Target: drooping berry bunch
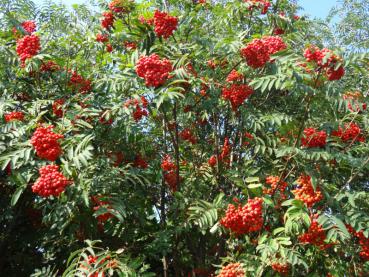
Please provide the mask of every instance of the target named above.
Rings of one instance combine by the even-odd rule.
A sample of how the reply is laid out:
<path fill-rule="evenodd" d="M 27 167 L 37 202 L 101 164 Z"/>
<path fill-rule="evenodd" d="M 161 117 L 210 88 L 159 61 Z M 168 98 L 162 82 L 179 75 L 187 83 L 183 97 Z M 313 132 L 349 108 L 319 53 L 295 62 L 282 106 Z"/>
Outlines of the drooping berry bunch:
<path fill-rule="evenodd" d="M 4 114 L 4 117 L 6 122 L 17 121 L 23 121 L 24 119 L 24 113 L 22 112 L 18 112 L 14 111 L 6 114 Z"/>
<path fill-rule="evenodd" d="M 158 37 L 162 37 L 166 39 L 170 37 L 177 28 L 178 22 L 178 18 L 176 17 L 171 16 L 167 13 L 156 10 L 154 14 L 154 30 L 155 32 Z"/>
<path fill-rule="evenodd" d="M 250 198 L 245 206 L 229 204 L 225 215 L 220 221 L 221 225 L 230 230 L 237 235 L 241 235 L 253 232 L 258 231 L 262 228 L 263 223 L 262 210 L 262 206 L 263 202 L 262 198 L 256 198 L 252 199 Z"/>
<path fill-rule="evenodd" d="M 242 277 L 246 276 L 244 271 L 240 263 L 233 263 L 223 267 L 222 268 L 220 272 L 217 276 L 218 277 Z"/>
<path fill-rule="evenodd" d="M 230 143 L 228 138 L 225 138 L 221 153 L 220 154 L 218 158 L 219 163 L 220 162 L 224 162 L 227 163 L 228 161 L 228 157 L 230 153 L 231 147 Z M 212 155 L 208 161 L 209 165 L 213 167 L 217 164 L 217 159 L 216 155 Z"/>
<path fill-rule="evenodd" d="M 360 252 L 359 254 L 362 259 L 366 261 L 369 261 L 369 238 L 365 237 L 363 229 L 358 232 L 350 225 L 346 225 L 347 229 L 353 236 L 357 238 L 360 246 L 361 247 Z"/>
<path fill-rule="evenodd" d="M 241 50 L 241 55 L 245 58 L 248 65 L 254 69 L 263 67 L 270 60 L 270 56 L 280 51 L 285 49 L 287 47 L 280 36 L 268 36 L 260 39 L 254 39 L 243 48 Z"/>
<path fill-rule="evenodd" d="M 37 194 L 43 197 L 54 196 L 58 196 L 65 190 L 66 186 L 70 185 L 71 181 L 66 178 L 59 170 L 59 165 L 47 165 L 40 168 L 39 171 L 40 176 L 32 186 L 32 191 Z"/>
<path fill-rule="evenodd" d="M 324 70 L 325 74 L 330 81 L 337 80 L 341 79 L 345 73 L 345 69 L 341 64 L 337 69 L 336 67 L 337 63 L 342 62 L 342 58 L 341 58 L 336 55 L 330 50 L 326 48 L 321 49 L 316 46 L 310 46 L 305 50 L 304 55 L 307 61 L 316 64 L 319 70 Z"/>
<path fill-rule="evenodd" d="M 109 43 L 106 45 L 106 52 L 110 53 L 114 50 L 112 45 Z"/>
<path fill-rule="evenodd" d="M 63 105 L 65 102 L 65 100 L 63 99 L 57 99 L 59 100 L 55 100 L 52 105 L 53 114 L 57 117 L 61 118 L 62 116 L 63 118 L 64 113 L 63 109 Z"/>
<path fill-rule="evenodd" d="M 34 133 L 31 139 L 31 144 L 34 146 L 36 153 L 40 158 L 45 159 L 50 161 L 54 161 L 62 154 L 62 150 L 60 145 L 58 141 L 65 137 L 63 135 L 52 132 L 53 127 L 52 125 L 47 127 L 38 127 Z"/>
<path fill-rule="evenodd" d="M 141 154 L 137 154 L 135 157 L 133 164 L 133 166 L 138 168 L 145 169 L 149 166 L 148 165 L 147 161 L 143 158 Z"/>
<path fill-rule="evenodd" d="M 197 139 L 193 134 L 189 128 L 186 128 L 179 133 L 179 137 L 183 140 L 190 142 L 191 144 L 195 144 L 197 143 Z"/>
<path fill-rule="evenodd" d="M 284 193 L 288 185 L 285 181 L 280 181 L 280 178 L 277 176 L 268 176 L 266 179 L 266 184 L 270 185 L 270 187 L 269 188 L 265 188 L 263 189 L 263 193 L 271 195 L 279 191 L 282 199 L 286 198 L 286 196 Z"/>
<path fill-rule="evenodd" d="M 250 144 L 254 139 L 254 137 L 251 133 L 247 132 L 245 132 L 243 136 L 244 140 L 242 144 L 242 145 L 246 146 Z"/>
<path fill-rule="evenodd" d="M 98 257 L 96 256 L 89 255 L 87 261 L 87 263 L 84 261 L 81 262 L 81 264 L 80 268 L 85 272 L 87 268 L 87 270 L 94 269 L 96 264 L 98 260 Z M 88 274 L 87 277 L 105 277 L 105 273 L 104 272 L 96 271 L 94 273 Z M 99 263 L 99 264 L 103 264 L 106 260 L 107 259 L 102 259 Z M 87 276 L 86 275 L 82 275 L 85 276 Z"/>
<path fill-rule="evenodd" d="M 297 182 L 298 186 L 296 189 L 292 190 L 292 192 L 295 196 L 295 198 L 302 201 L 309 207 L 311 207 L 316 203 L 322 200 L 323 199 L 323 195 L 319 187 L 317 187 L 315 191 L 311 181 L 311 176 L 306 175 L 302 175 L 298 178 Z"/>
<path fill-rule="evenodd" d="M 316 220 L 317 216 L 313 215 L 311 218 L 311 223 L 309 229 L 303 234 L 299 236 L 299 241 L 302 243 L 310 244 L 314 245 L 318 247 L 322 250 L 324 250 L 332 246 L 330 245 L 332 244 L 328 244 L 325 242 L 326 238 L 326 233 L 325 231 L 322 227 Z"/>
<path fill-rule="evenodd" d="M 177 178 L 176 174 L 177 166 L 172 161 L 170 156 L 169 155 L 165 155 L 163 161 L 162 159 L 161 167 L 164 172 L 164 178 L 166 182 L 169 186 L 170 188 L 173 192 L 177 190 Z"/>
<path fill-rule="evenodd" d="M 226 79 L 226 80 L 228 83 L 237 82 L 242 82 L 244 78 L 243 74 L 240 73 L 234 69 L 229 73 L 229 74 Z"/>
<path fill-rule="evenodd" d="M 166 59 L 161 59 L 157 54 L 153 54 L 149 56 L 142 56 L 138 61 L 136 67 L 136 72 L 138 76 L 145 79 L 146 86 L 151 87 L 158 87 L 164 84 L 169 77 L 170 73 L 173 69 L 172 65 L 170 61 Z"/>
<path fill-rule="evenodd" d="M 33 34 L 31 35 L 27 35 L 22 38 L 18 39 L 16 45 L 16 51 L 21 61 L 23 67 L 24 65 L 26 60 L 29 59 L 38 54 L 41 48 L 40 44 L 40 40 L 38 36 Z"/>
<path fill-rule="evenodd" d="M 91 198 L 92 202 L 94 205 L 93 209 L 95 212 L 97 211 L 101 208 L 105 208 L 109 210 L 111 207 L 109 202 L 107 201 L 102 200 L 103 196 L 99 195 L 95 196 L 92 196 Z M 107 212 L 106 213 L 100 214 L 97 217 L 98 222 L 102 224 L 108 220 L 109 219 L 113 217 L 113 216 L 111 213 Z"/>
<path fill-rule="evenodd" d="M 41 66 L 40 67 L 40 72 L 54 72 L 60 70 L 60 66 L 53 61 L 51 60 L 50 60 L 48 61 L 44 63 L 43 62 Z"/>
<path fill-rule="evenodd" d="M 301 144 L 305 147 L 312 148 L 316 147 L 321 148 L 325 147 L 326 144 L 327 134 L 325 131 L 318 131 L 317 129 L 313 128 L 307 128 L 303 131 L 303 135 L 301 139 Z"/>
<path fill-rule="evenodd" d="M 135 110 L 133 112 L 133 117 L 136 122 L 142 119 L 144 116 L 148 116 L 148 112 L 146 109 L 148 105 L 148 103 L 147 99 L 143 96 L 142 95 L 140 99 L 137 99 L 135 98 L 127 100 L 124 105 L 126 108 L 133 107 L 134 107 Z"/>
<path fill-rule="evenodd" d="M 137 49 L 137 44 L 135 42 L 125 41 L 123 45 L 124 45 L 124 47 L 128 50 L 133 50 Z"/>
<path fill-rule="evenodd" d="M 250 95 L 254 92 L 252 88 L 249 86 L 245 84 L 233 84 L 229 87 L 224 87 L 222 91 L 222 97 L 226 100 L 230 101 L 233 111 L 237 111 L 237 110 Z"/>
<path fill-rule="evenodd" d="M 333 131 L 332 133 L 332 137 L 333 136 L 339 137 L 343 142 L 351 142 L 353 143 L 357 141 L 360 142 L 365 142 L 365 138 L 362 134 L 360 127 L 355 123 L 352 122 L 348 124 L 345 124 L 344 128 L 340 127 L 339 127 L 337 131 Z"/>
<path fill-rule="evenodd" d="M 282 275 L 288 275 L 289 271 L 289 265 L 285 263 L 281 263 L 277 262 L 278 263 L 272 263 L 272 269 Z"/>
<path fill-rule="evenodd" d="M 32 20 L 27 20 L 29 21 L 25 21 L 21 23 L 22 28 L 29 34 L 31 34 L 35 32 L 37 27 L 35 22 Z"/>
<path fill-rule="evenodd" d="M 107 11 L 102 13 L 103 17 L 101 21 L 101 25 L 104 29 L 109 30 L 111 29 L 114 23 L 115 19 L 114 14 L 111 12 Z"/>
<path fill-rule="evenodd" d="M 112 0 L 108 5 L 109 9 L 113 12 L 119 14 L 125 13 L 129 13 L 133 9 L 135 4 L 134 1 L 135 0 Z"/>
<path fill-rule="evenodd" d="M 96 41 L 99 42 L 104 43 L 108 41 L 109 40 L 107 35 L 105 34 L 98 33 L 96 36 Z"/>
<path fill-rule="evenodd" d="M 140 15 L 139 18 L 138 18 L 141 24 L 146 24 L 151 26 L 154 25 L 154 18 L 145 18 L 144 16 Z"/>
<path fill-rule="evenodd" d="M 343 99 L 347 101 L 351 101 L 348 104 L 348 109 L 352 111 L 353 112 L 358 112 L 365 111 L 367 108 L 367 104 L 365 103 L 360 102 L 360 99 L 364 97 L 362 95 L 361 93 L 357 91 L 358 92 L 348 92 L 343 95 Z"/>
<path fill-rule="evenodd" d="M 249 9 L 252 10 L 255 8 L 257 8 L 261 9 L 261 13 L 264 14 L 266 14 L 268 10 L 271 5 L 271 3 L 267 0 L 244 0 L 244 2 L 250 4 L 250 5 Z"/>
<path fill-rule="evenodd" d="M 76 90 L 82 94 L 84 94 L 89 92 L 92 90 L 91 81 L 87 79 L 83 78 L 84 77 L 80 75 L 75 71 L 70 71 L 71 73 L 70 81 L 69 82 L 69 86 L 74 90 Z"/>

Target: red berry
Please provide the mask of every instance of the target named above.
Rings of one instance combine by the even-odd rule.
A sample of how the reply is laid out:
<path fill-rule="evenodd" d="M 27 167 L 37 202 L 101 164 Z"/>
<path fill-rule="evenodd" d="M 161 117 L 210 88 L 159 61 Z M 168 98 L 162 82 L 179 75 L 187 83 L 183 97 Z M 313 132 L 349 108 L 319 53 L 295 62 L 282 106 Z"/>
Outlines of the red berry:
<path fill-rule="evenodd" d="M 218 277 L 242 277 L 246 276 L 246 274 L 241 265 L 239 264 L 241 263 L 233 263 L 223 267 L 222 268 L 220 272 L 217 276 Z"/>
<path fill-rule="evenodd" d="M 297 181 L 299 187 L 294 190 L 292 190 L 292 192 L 295 196 L 295 198 L 302 201 L 309 207 L 311 207 L 316 203 L 322 200 L 323 199 L 323 195 L 319 187 L 317 187 L 315 191 L 314 188 L 311 182 L 311 177 L 307 175 L 301 175 Z"/>
<path fill-rule="evenodd" d="M 5 116 L 4 117 L 6 122 L 17 121 L 23 121 L 24 119 L 24 113 L 22 112 L 11 112 L 3 115 Z"/>
<path fill-rule="evenodd" d="M 323 148 L 326 144 L 327 134 L 325 131 L 319 131 L 314 128 L 306 128 L 303 133 L 303 137 L 301 138 L 301 142 L 304 147 L 312 148 L 317 147 Z"/>
<path fill-rule="evenodd" d="M 22 66 L 24 66 L 26 60 L 29 59 L 38 54 L 41 48 L 40 45 L 40 40 L 38 36 L 36 35 L 27 35 L 22 38 L 18 40 L 17 41 L 16 49 L 18 56 L 19 56 L 22 63 Z"/>
<path fill-rule="evenodd" d="M 55 165 L 47 165 L 40 168 L 39 171 L 40 177 L 36 181 L 32 187 L 32 191 L 37 194 L 43 197 L 54 196 L 58 196 L 64 191 L 66 186 L 70 185 L 71 181 L 66 178 L 59 170 L 59 166 Z"/>
<path fill-rule="evenodd" d="M 238 107 L 242 105 L 245 100 L 254 92 L 252 88 L 245 84 L 233 84 L 229 87 L 227 87 L 223 88 L 222 93 L 222 97 L 227 100 L 231 102 L 232 109 L 237 112 Z"/>
<path fill-rule="evenodd" d="M 220 224 L 229 229 L 234 233 L 238 235 L 241 235 L 261 230 L 263 223 L 262 208 L 263 200 L 260 198 L 256 198 L 252 199 L 249 199 L 247 204 L 243 207 L 240 205 L 236 206 L 232 204 L 229 204 L 225 216 L 220 220 Z"/>
<path fill-rule="evenodd" d="M 170 37 L 177 28 L 178 22 L 178 18 L 176 17 L 171 16 L 167 13 L 156 10 L 154 14 L 154 30 L 155 32 L 158 37 L 163 37 L 166 39 Z"/>
<path fill-rule="evenodd" d="M 151 87 L 158 87 L 164 84 L 169 77 L 169 74 L 173 69 L 172 65 L 170 61 L 166 59 L 161 59 L 157 54 L 153 54 L 149 56 L 142 56 L 138 61 L 136 67 L 136 72 L 138 76 L 145 79 L 146 86 Z"/>
<path fill-rule="evenodd" d="M 54 161 L 61 155 L 62 151 L 61 147 L 58 140 L 64 138 L 63 135 L 52 132 L 53 126 L 49 126 L 47 127 L 38 127 L 34 133 L 31 139 L 31 144 L 34 146 L 36 153 L 40 158 L 45 159 L 50 161 Z"/>
<path fill-rule="evenodd" d="M 25 21 L 21 23 L 21 25 L 25 31 L 29 34 L 31 34 L 35 32 L 37 27 L 34 21 L 30 20 L 29 21 Z"/>

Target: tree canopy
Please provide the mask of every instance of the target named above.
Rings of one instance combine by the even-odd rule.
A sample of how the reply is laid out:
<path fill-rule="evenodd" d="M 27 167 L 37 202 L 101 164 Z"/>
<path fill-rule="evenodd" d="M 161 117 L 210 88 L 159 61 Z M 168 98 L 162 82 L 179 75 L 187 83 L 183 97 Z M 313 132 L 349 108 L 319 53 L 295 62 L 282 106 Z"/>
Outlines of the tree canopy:
<path fill-rule="evenodd" d="M 366 1 L 344 0 L 331 12 L 331 17 L 340 16 L 334 25 L 326 25 L 296 14 L 301 9 L 294 0 L 237 0 L 221 1 L 199 0 L 153 0 L 149 1 L 117 0 L 68 7 L 50 2 L 38 6 L 28 0 L 3 0 L 0 4 L 0 197 L 0 251 L 7 254 L 0 259 L 0 272 L 6 276 L 251 276 L 367 276 L 369 272 L 369 143 L 368 94 L 369 90 L 368 7 Z"/>

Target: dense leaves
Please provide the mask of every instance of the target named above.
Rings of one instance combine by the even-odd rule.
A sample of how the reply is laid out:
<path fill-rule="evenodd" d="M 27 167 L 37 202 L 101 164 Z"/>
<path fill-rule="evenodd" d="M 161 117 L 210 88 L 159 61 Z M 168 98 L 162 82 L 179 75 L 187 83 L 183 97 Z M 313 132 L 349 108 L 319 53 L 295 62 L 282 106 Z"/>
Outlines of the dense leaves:
<path fill-rule="evenodd" d="M 71 9 L 50 3 L 40 7 L 27 0 L 0 2 L 0 169 L 1 205 L 0 248 L 5 255 L 0 261 L 0 273 L 11 276 L 225 276 L 366 276 L 369 272 L 369 192 L 368 188 L 369 156 L 368 134 L 369 120 L 367 107 L 369 55 L 358 52 L 365 44 L 344 51 L 329 43 L 331 37 L 323 37 L 327 29 L 315 29 L 318 23 L 296 15 L 298 7 L 294 1 L 283 0 L 271 1 L 238 0 L 226 1 L 148 1 L 116 0 L 94 6 L 76 5 Z"/>

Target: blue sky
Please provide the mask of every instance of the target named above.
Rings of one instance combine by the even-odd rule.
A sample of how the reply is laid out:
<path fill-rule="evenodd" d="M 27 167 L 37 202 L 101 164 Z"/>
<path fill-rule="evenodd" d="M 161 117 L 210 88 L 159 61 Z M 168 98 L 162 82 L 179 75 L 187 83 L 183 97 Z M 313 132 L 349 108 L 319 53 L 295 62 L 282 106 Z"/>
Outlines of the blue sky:
<path fill-rule="evenodd" d="M 310 15 L 314 17 L 325 18 L 328 14 L 331 8 L 335 6 L 338 1 L 336 0 L 299 0 L 299 5 L 303 7 L 305 11 L 303 12 Z"/>
<path fill-rule="evenodd" d="M 303 7 L 304 11 L 300 13 L 305 14 L 307 14 L 311 16 L 321 18 L 325 18 L 330 10 L 337 2 L 337 0 L 299 0 L 299 5 Z M 60 1 L 61 2 L 67 4 L 82 3 L 85 1 L 83 0 L 57 0 L 56 2 Z M 41 3 L 44 1 L 42 0 L 34 0 L 35 3 Z"/>

